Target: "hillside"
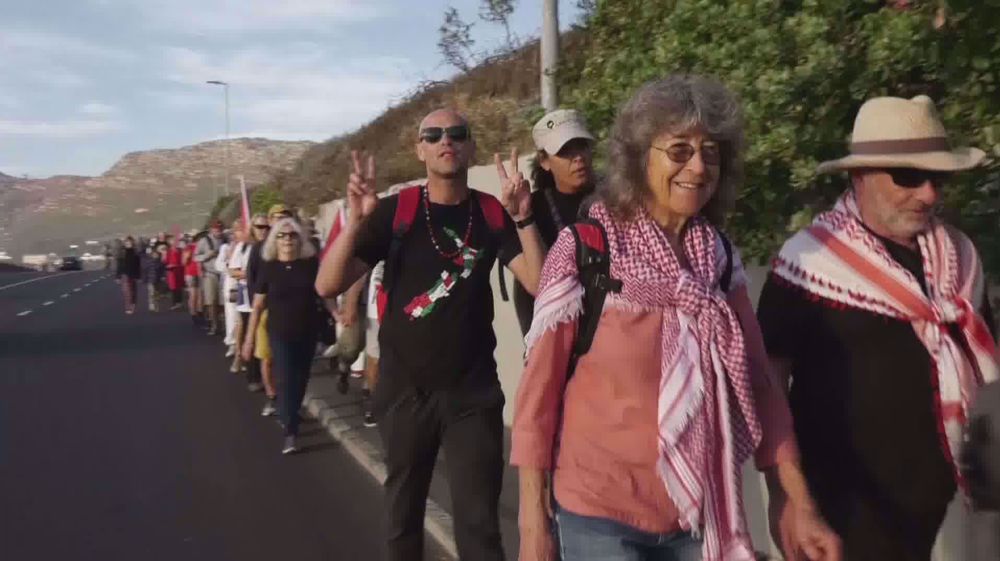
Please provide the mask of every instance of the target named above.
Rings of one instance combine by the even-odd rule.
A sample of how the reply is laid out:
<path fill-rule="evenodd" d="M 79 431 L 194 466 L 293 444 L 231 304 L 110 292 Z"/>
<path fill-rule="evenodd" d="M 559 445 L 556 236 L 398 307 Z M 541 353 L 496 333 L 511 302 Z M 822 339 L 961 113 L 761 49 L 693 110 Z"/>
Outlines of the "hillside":
<path fill-rule="evenodd" d="M 215 192 L 223 189 L 225 141 L 212 141 L 182 148 L 134 152 L 125 155 L 110 169 L 99 177 L 59 176 L 34 180 L 15 179 L 0 190 L 0 248 L 13 255 L 38 252 L 65 252 L 70 244 L 78 244 L 87 239 L 99 240 L 130 233 L 145 235 L 161 230 L 188 229 L 203 222 L 205 210 L 214 202 Z M 249 186 L 259 185 L 292 166 L 314 144 L 310 142 L 286 142 L 261 139 L 235 139 L 230 142 L 231 190 L 235 192 L 239 185 L 236 175 L 244 175 Z"/>
<path fill-rule="evenodd" d="M 543 112 L 539 105 L 539 47 L 536 41 L 509 55 L 494 58 L 451 81 L 426 84 L 403 101 L 357 131 L 312 147 L 290 172 L 279 177 L 277 183 L 289 202 L 309 207 L 342 195 L 349 171 L 350 149 L 365 149 L 375 152 L 378 164 L 378 181 L 381 188 L 422 175 L 425 171 L 414 154 L 416 131 L 422 117 L 434 109 L 446 106 L 455 107 L 468 116 L 478 148 L 476 164 L 491 162 L 494 151 L 507 152 L 515 145 L 524 150 L 532 148 L 530 126 Z M 563 39 L 564 48 L 570 52 L 577 41 L 575 34 L 569 33 Z"/>

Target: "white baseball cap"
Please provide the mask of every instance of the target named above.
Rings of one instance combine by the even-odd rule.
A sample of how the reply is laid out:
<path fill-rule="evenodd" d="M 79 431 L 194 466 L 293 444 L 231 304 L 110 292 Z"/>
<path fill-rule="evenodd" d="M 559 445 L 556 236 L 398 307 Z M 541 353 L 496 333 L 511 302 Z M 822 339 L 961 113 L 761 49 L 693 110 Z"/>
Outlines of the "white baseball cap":
<path fill-rule="evenodd" d="M 587 129 L 582 118 L 576 110 L 560 109 L 551 112 L 542 117 L 534 126 L 532 132 L 533 139 L 537 149 L 542 150 L 549 154 L 557 154 L 568 141 L 580 138 L 595 141 L 594 137 Z"/>

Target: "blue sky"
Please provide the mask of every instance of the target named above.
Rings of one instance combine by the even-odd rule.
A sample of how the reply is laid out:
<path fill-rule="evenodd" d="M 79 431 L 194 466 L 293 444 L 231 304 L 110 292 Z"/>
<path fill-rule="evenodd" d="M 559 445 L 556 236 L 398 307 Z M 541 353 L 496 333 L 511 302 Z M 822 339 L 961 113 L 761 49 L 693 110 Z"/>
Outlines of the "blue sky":
<path fill-rule="evenodd" d="M 322 140 L 357 128 L 400 99 L 422 80 L 446 78 L 455 71 L 443 64 L 437 50 L 438 28 L 448 5 L 456 7 L 467 21 L 477 20 L 472 34 L 482 48 L 499 44 L 502 29 L 478 20 L 478 0 L 0 0 L 4 17 L 0 21 L 0 173 L 38 177 L 60 174 L 99 175 L 129 151 L 177 147 L 224 136 L 223 91 L 203 82 L 214 79 L 230 82 L 232 136 L 258 136 L 288 140 Z M 511 25 L 518 36 L 538 36 L 541 23 L 541 0 L 519 0 Z M 559 0 L 561 28 L 578 18 L 574 0 Z"/>

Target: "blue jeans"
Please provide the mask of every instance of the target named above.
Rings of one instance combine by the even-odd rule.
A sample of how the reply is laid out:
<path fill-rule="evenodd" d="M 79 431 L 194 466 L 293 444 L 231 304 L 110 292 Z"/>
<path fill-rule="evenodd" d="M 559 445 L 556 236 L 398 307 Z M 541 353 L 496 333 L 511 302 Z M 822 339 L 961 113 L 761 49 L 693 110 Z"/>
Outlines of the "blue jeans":
<path fill-rule="evenodd" d="M 279 417 L 285 426 L 285 435 L 297 436 L 300 422 L 299 411 L 301 407 L 310 375 L 310 370 L 315 349 L 315 337 L 298 340 L 284 340 L 269 334 L 273 363 L 273 370 L 278 386 L 278 409 Z"/>
<path fill-rule="evenodd" d="M 577 515 L 557 506 L 556 519 L 558 530 L 561 561 L 702 561 L 702 542 L 687 532 L 679 532 L 668 534 L 655 534 L 644 532 L 618 522 L 602 518 Z"/>

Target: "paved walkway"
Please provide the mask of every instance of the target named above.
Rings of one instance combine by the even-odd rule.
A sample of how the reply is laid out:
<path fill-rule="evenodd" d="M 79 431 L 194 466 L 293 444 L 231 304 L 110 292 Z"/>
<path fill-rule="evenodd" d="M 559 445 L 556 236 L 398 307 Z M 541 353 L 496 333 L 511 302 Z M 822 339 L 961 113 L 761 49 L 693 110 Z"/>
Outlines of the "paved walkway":
<path fill-rule="evenodd" d="M 386 479 L 381 440 L 377 428 L 364 427 L 362 420 L 361 397 L 361 379 L 352 378 L 349 392 L 344 396 L 336 390 L 336 377 L 332 374 L 327 361 L 323 360 L 314 363 L 313 375 L 307 392 L 305 405 L 311 415 L 319 420 L 331 435 L 380 483 Z M 456 557 L 451 511 L 452 505 L 447 479 L 447 460 L 441 452 L 432 482 L 425 523 L 427 533 L 436 539 L 444 549 Z M 518 485 L 516 470 L 508 465 L 505 469 L 503 487 L 499 510 L 504 548 L 509 559 L 517 559 L 518 543 L 517 513 Z M 509 457 L 510 440 L 509 432 L 505 430 L 505 458 Z"/>

